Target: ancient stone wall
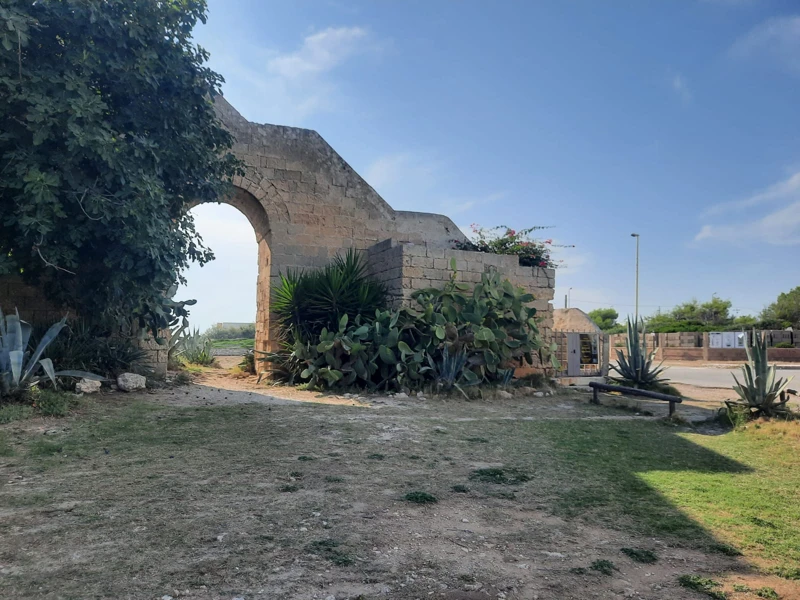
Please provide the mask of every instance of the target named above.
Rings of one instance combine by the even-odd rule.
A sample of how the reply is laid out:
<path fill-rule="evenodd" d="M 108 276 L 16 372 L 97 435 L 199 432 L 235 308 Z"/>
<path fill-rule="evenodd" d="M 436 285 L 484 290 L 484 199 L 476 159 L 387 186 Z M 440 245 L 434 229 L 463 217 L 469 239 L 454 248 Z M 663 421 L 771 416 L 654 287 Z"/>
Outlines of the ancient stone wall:
<path fill-rule="evenodd" d="M 452 271 L 450 267 L 452 258 L 456 261 L 457 281 L 473 284 L 480 282 L 482 274 L 491 270 L 496 270 L 513 283 L 534 295 L 535 301 L 530 305 L 537 309 L 537 316 L 542 319 L 541 326 L 544 337 L 549 338 L 553 323 L 553 308 L 551 302 L 554 296 L 555 273 L 553 269 L 520 266 L 518 257 L 457 250 L 433 246 L 423 243 L 402 243 L 390 239 L 370 247 L 367 251 L 371 274 L 386 285 L 393 304 L 412 304 L 411 295 L 414 291 L 431 287 L 441 288 L 450 280 Z"/>

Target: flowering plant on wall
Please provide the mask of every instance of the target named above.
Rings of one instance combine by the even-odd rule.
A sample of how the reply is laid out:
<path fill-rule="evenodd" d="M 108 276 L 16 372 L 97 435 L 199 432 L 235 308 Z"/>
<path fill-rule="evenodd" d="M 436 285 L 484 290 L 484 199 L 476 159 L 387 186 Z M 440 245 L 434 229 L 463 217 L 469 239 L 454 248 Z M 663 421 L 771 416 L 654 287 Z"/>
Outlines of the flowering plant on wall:
<path fill-rule="evenodd" d="M 562 261 L 553 259 L 551 255 L 552 247 L 573 247 L 575 246 L 554 245 L 552 239 L 539 240 L 531 237 L 531 232 L 549 228 L 541 226 L 515 230 L 503 225 L 491 228 L 486 228 L 474 223 L 470 226 L 473 234 L 467 241 L 452 240 L 454 249 L 508 255 L 518 255 L 520 266 L 534 266 L 548 268 L 557 268 Z"/>

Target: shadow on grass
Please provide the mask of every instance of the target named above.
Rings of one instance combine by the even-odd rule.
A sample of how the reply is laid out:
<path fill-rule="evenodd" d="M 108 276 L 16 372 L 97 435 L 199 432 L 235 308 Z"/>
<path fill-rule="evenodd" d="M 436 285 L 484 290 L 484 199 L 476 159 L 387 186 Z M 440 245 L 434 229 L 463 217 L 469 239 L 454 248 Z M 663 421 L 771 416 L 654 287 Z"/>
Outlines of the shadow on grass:
<path fill-rule="evenodd" d="M 753 470 L 746 465 L 689 441 L 661 424 L 636 422 L 614 422 L 596 423 L 580 421 L 567 423 L 555 423 L 538 431 L 556 450 L 566 483 L 559 492 L 555 513 L 569 517 L 583 516 L 611 526 L 621 525 L 645 535 L 669 535 L 698 542 L 714 543 L 713 537 L 643 478 L 642 474 L 658 472 L 664 476 L 683 480 L 688 484 L 687 492 L 701 492 L 709 477 L 698 477 L 749 473 Z"/>

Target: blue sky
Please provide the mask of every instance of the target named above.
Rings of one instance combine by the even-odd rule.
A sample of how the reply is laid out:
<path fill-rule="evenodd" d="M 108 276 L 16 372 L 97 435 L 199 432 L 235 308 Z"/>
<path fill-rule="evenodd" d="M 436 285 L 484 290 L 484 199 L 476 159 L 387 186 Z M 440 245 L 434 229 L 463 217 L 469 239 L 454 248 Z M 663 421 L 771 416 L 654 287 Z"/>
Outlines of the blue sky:
<path fill-rule="evenodd" d="M 581 1 L 310 1 L 209 0 L 209 23 L 197 29 L 196 40 L 211 53 L 211 66 L 225 77 L 225 97 L 251 121 L 299 126 L 317 130 L 394 208 L 444 213 L 460 225 L 556 226 L 546 235 L 576 248 L 560 253 L 566 266 L 557 273 L 557 307 L 571 287 L 572 305 L 588 310 L 607 305 L 632 314 L 634 298 L 634 231 L 641 234 L 641 312 L 647 314 L 693 298 L 729 297 L 740 314 L 755 313 L 781 293 L 800 284 L 800 8 L 789 0 Z M 199 299 L 192 318 L 201 328 L 217 321 L 251 321 L 255 310 L 256 249 L 249 225 L 233 208 L 213 205 L 195 208 L 199 230 L 218 255 L 216 263 L 188 271 L 189 285 L 179 295 Z"/>

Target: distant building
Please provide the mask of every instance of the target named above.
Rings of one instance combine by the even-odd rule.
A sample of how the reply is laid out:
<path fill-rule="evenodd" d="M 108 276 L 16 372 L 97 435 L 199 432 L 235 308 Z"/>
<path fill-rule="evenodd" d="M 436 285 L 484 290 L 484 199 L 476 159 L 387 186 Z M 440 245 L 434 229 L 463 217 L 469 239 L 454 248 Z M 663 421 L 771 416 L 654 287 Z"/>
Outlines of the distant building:
<path fill-rule="evenodd" d="M 586 313 L 577 308 L 568 308 L 564 309 L 554 309 L 554 321 L 553 330 L 561 332 L 601 333 L 601 329 L 596 325 Z"/>
<path fill-rule="evenodd" d="M 222 322 L 214 325 L 213 328 L 218 329 L 226 330 L 227 329 L 236 329 L 246 327 L 254 327 L 256 323 L 250 322 Z"/>

